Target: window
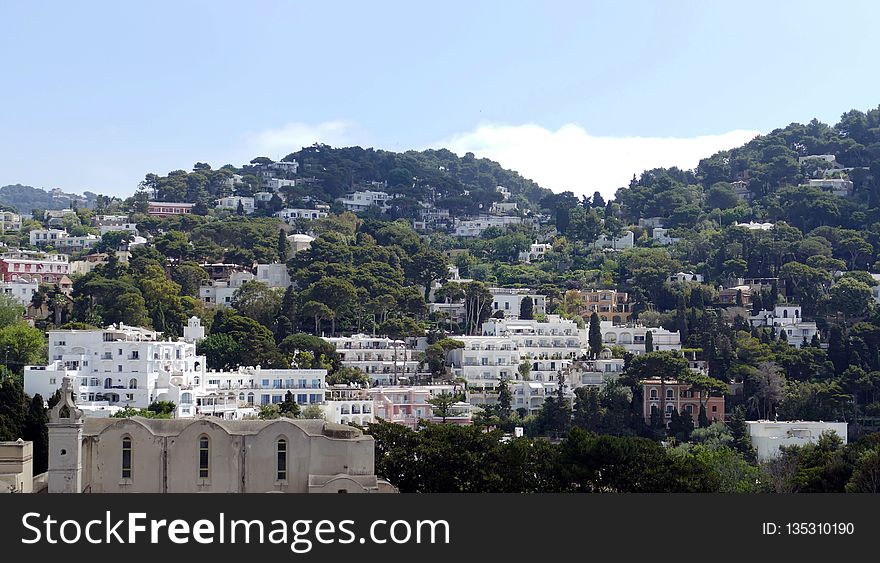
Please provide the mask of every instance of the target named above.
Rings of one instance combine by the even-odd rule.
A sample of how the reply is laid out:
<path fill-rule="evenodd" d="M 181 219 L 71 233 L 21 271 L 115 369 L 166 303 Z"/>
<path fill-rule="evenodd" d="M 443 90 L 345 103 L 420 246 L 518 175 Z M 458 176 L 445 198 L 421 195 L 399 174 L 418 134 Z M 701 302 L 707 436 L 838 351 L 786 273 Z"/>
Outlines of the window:
<path fill-rule="evenodd" d="M 199 438 L 199 479 L 209 479 L 209 439 L 206 435 Z"/>
<path fill-rule="evenodd" d="M 122 456 L 121 475 L 122 479 L 132 479 L 132 458 L 131 460 L 132 449 L 131 438 L 127 436 L 122 438 Z"/>
<path fill-rule="evenodd" d="M 279 439 L 277 442 L 277 465 L 276 467 L 277 471 L 276 480 L 283 481 L 287 479 L 287 443 L 285 439 Z"/>
<path fill-rule="evenodd" d="M 137 387 L 137 379 L 135 378 L 131 378 L 129 382 L 129 389 L 136 389 Z"/>

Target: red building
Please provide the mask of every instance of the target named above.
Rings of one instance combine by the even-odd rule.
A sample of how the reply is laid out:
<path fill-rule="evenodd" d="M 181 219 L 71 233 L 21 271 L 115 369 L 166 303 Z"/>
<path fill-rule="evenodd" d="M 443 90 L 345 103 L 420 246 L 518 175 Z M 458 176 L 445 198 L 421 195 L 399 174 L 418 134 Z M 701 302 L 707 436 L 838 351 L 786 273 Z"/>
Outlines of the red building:
<path fill-rule="evenodd" d="M 699 391 L 691 388 L 690 384 L 685 383 L 674 380 L 665 380 L 665 405 L 666 411 L 664 419 L 668 426 L 673 409 L 680 413 L 689 412 L 695 424 L 696 424 L 700 409 L 701 400 Z M 654 409 L 660 411 L 662 403 L 660 395 L 664 392 L 659 378 L 640 381 L 643 391 L 643 415 L 646 423 L 650 423 L 651 414 Z M 710 396 L 703 392 L 702 401 L 706 408 L 706 414 L 710 422 L 724 421 L 724 397 Z"/>
<path fill-rule="evenodd" d="M 155 216 L 167 216 L 185 214 L 191 214 L 194 206 L 192 203 L 157 202 L 149 202 L 148 214 Z"/>

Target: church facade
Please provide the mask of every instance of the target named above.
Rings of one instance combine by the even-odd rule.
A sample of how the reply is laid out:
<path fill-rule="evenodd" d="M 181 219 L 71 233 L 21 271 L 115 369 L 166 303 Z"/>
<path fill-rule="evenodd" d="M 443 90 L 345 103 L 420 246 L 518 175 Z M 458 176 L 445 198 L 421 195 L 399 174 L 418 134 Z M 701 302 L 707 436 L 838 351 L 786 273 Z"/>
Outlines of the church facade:
<path fill-rule="evenodd" d="M 61 401 L 50 411 L 48 492 L 123 493 L 171 493 L 202 492 L 236 493 L 271 492 L 394 492 L 394 487 L 376 477 L 374 470 L 374 440 L 356 428 L 315 420 L 222 420 L 211 417 L 191 419 L 91 418 L 83 419 L 73 400 L 73 381 L 65 377 Z"/>

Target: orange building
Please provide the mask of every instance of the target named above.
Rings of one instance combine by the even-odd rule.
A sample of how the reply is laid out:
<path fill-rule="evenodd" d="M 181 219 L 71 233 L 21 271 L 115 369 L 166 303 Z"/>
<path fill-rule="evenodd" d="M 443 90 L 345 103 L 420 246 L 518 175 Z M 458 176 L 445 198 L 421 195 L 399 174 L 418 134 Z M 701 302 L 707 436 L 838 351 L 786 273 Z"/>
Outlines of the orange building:
<path fill-rule="evenodd" d="M 592 289 L 590 290 L 571 290 L 565 293 L 565 301 L 568 307 L 573 307 L 587 322 L 594 311 L 602 321 L 610 321 L 614 324 L 624 324 L 628 322 L 631 315 L 628 294 L 611 289 Z"/>
<path fill-rule="evenodd" d="M 686 412 L 690 413 L 695 425 L 700 411 L 700 392 L 691 388 L 690 384 L 685 383 L 674 380 L 666 380 L 665 385 L 665 424 L 669 423 L 673 410 L 682 413 Z M 662 403 L 660 394 L 664 392 L 659 377 L 640 381 L 643 391 L 643 415 L 646 423 L 650 423 L 651 414 L 654 409 L 660 411 Z M 706 408 L 706 414 L 710 422 L 724 421 L 725 402 L 724 397 L 708 396 L 704 392 L 702 400 Z"/>

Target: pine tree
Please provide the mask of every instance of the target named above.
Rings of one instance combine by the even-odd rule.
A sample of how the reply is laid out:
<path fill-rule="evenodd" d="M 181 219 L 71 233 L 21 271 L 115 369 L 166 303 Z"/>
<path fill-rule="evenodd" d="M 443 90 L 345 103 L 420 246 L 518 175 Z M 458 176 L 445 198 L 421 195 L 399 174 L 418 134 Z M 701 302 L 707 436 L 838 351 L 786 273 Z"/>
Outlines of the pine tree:
<path fill-rule="evenodd" d="M 602 349 L 602 336 L 599 315 L 594 311 L 591 315 L 588 336 L 588 341 L 591 357 L 596 358 L 598 357 Z"/>

